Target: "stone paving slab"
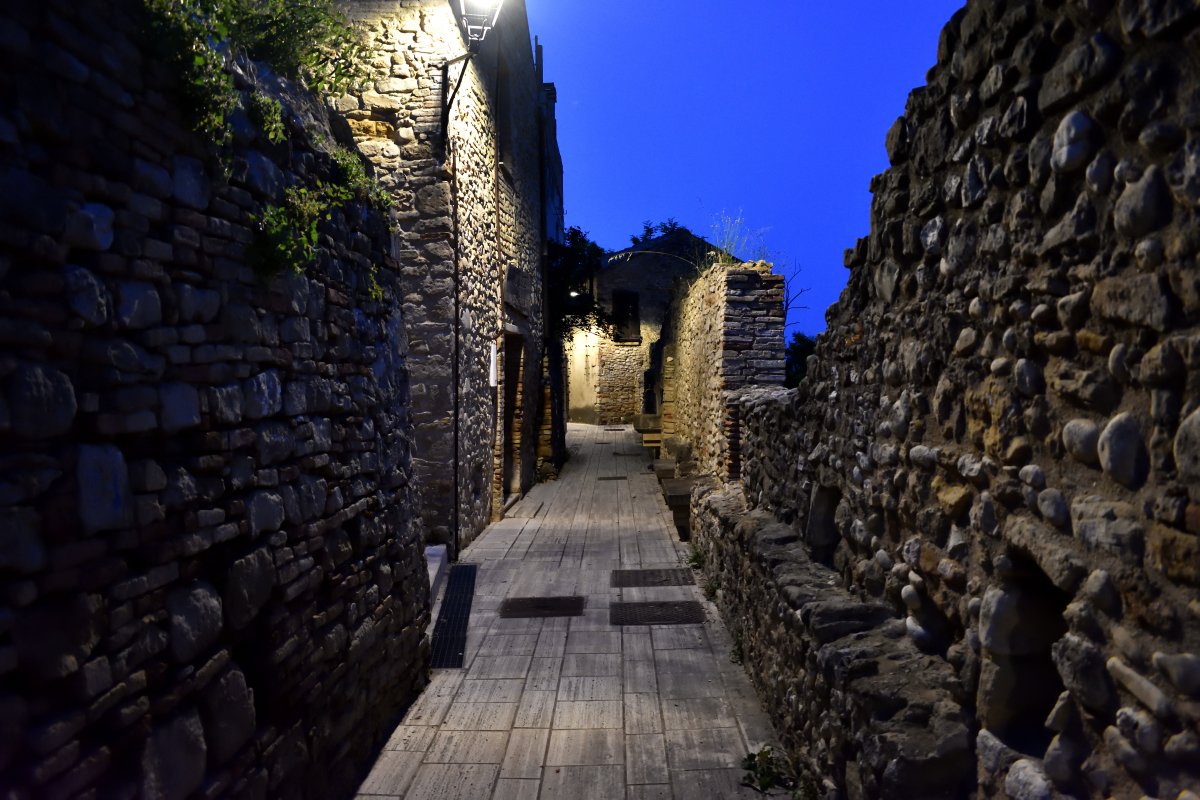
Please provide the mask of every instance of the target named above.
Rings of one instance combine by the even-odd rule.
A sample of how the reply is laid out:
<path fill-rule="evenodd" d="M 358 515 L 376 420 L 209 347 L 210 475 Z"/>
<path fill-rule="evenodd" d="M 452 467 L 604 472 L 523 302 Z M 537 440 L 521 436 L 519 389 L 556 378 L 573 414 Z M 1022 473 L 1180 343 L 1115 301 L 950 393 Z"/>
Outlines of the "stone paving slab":
<path fill-rule="evenodd" d="M 435 670 L 431 682 L 392 735 L 359 791 L 359 798 L 534 800 L 681 800 L 736 800 L 760 796 L 740 784 L 742 757 L 777 739 L 742 669 L 730 661 L 731 639 L 698 586 L 611 587 L 613 570 L 681 568 L 688 548 L 680 543 L 647 458 L 615 457 L 613 453 L 636 449 L 638 436 L 628 427 L 619 432 L 571 424 L 568 437 L 576 453 L 556 482 L 538 485 L 512 509 L 511 516 L 489 528 L 462 556 L 479 567 L 463 669 Z M 619 627 L 609 624 L 609 608 L 613 602 L 665 602 L 699 600 L 706 611 L 704 624 Z M 499 618 L 498 609 L 507 597 L 584 596 L 583 616 L 518 619 Z M 624 475 L 621 481 L 597 481 L 598 476 Z"/>

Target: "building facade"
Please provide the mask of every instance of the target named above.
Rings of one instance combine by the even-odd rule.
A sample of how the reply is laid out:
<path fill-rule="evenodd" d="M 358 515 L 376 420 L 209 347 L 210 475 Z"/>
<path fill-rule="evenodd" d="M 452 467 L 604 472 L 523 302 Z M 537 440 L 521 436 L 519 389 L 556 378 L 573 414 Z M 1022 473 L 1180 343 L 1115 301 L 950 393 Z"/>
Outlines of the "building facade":
<path fill-rule="evenodd" d="M 542 267 L 545 241 L 562 230 L 562 166 L 554 136 L 554 86 L 543 84 L 539 48 L 531 47 L 524 2 L 506 2 L 495 27 L 473 48 L 465 37 L 456 6 L 446 0 L 369 0 L 344 4 L 350 18 L 365 28 L 371 53 L 371 76 L 361 91 L 334 100 L 382 182 L 396 200 L 404 288 L 403 309 L 409 345 L 415 437 L 415 471 L 428 540 L 461 548 L 502 512 L 505 503 L 529 488 L 534 479 L 545 406 Z"/>
<path fill-rule="evenodd" d="M 569 420 L 576 422 L 606 424 L 631 422 L 640 413 L 659 413 L 661 406 L 662 335 L 677 286 L 697 275 L 711 245 L 682 228 L 613 254 L 596 277 L 594 294 L 601 306 L 612 316 L 611 334 L 598 330 L 576 332 L 567 345 Z"/>

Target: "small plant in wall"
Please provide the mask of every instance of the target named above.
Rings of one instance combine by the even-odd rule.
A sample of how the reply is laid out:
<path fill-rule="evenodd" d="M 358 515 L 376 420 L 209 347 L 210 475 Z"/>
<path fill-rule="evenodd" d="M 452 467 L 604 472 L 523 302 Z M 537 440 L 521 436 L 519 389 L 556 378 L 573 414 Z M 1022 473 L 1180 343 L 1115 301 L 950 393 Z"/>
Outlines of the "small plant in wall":
<path fill-rule="evenodd" d="M 318 254 L 320 222 L 332 219 L 336 210 L 359 199 L 356 189 L 344 183 L 325 183 L 317 180 L 315 187 L 293 186 L 285 191 L 282 204 L 267 204 L 259 214 L 250 217 L 256 228 L 254 241 L 248 254 L 250 262 L 261 277 L 268 279 L 285 272 L 300 274 L 316 263 Z M 377 280 L 378 266 L 372 264 L 366 280 L 369 298 L 377 302 L 384 300 L 383 291 Z M 373 186 L 377 187 L 372 178 L 367 178 Z"/>
<path fill-rule="evenodd" d="M 259 91 L 255 91 L 249 94 L 248 107 L 248 114 L 270 144 L 280 144 L 287 139 L 286 129 L 283 122 L 283 109 L 279 100 Z"/>
<path fill-rule="evenodd" d="M 771 745 L 765 745 L 757 751 L 750 752 L 743 758 L 741 766 L 746 773 L 740 783 L 762 794 L 769 793 L 773 796 L 788 796 L 796 800 L 817 800 L 816 787 L 808 778 L 798 773 L 791 761 L 782 753 L 778 752 Z"/>
<path fill-rule="evenodd" d="M 332 210 L 319 185 L 317 189 L 302 187 L 290 187 L 285 192 L 282 205 L 269 205 L 251 219 L 257 226 L 256 237 L 250 253 L 251 262 L 262 277 L 271 277 L 286 271 L 298 274 L 303 272 L 317 260 L 318 226 L 321 218 L 331 219 Z"/>

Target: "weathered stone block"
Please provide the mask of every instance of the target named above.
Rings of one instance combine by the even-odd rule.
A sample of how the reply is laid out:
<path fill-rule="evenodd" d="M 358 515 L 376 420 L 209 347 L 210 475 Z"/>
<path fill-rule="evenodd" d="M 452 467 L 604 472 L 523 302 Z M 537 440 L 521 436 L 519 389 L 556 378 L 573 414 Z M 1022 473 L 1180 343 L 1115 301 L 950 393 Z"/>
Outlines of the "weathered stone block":
<path fill-rule="evenodd" d="M 168 434 L 199 425 L 201 421 L 199 393 L 193 386 L 179 382 L 165 384 L 160 387 L 161 423 L 163 430 Z"/>
<path fill-rule="evenodd" d="M 256 714 L 253 701 L 254 693 L 248 688 L 244 674 L 237 667 L 232 667 L 208 687 L 203 696 L 201 707 L 204 725 L 205 739 L 210 757 L 218 764 L 222 764 L 235 755 L 254 733 L 256 725 Z"/>
<path fill-rule="evenodd" d="M 275 582 L 276 571 L 273 559 L 266 549 L 260 548 L 233 563 L 229 571 L 224 598 L 224 608 L 230 624 L 235 629 L 241 629 L 249 623 L 268 600 Z"/>
<path fill-rule="evenodd" d="M 171 654 L 177 663 L 188 663 L 204 652 L 218 638 L 223 626 L 222 606 L 220 598 L 212 586 L 203 582 L 196 582 L 188 586 L 175 589 L 167 593 L 166 606 L 169 616 Z"/>
<path fill-rule="evenodd" d="M 186 156 L 176 156 L 173 160 L 172 193 L 174 198 L 189 208 L 201 211 L 208 209 L 211 196 L 211 185 L 204 165 L 200 160 Z"/>
<path fill-rule="evenodd" d="M 268 370 L 243 382 L 242 386 L 244 410 L 245 416 L 250 419 L 261 419 L 279 413 L 283 406 L 282 387 L 278 371 L 274 370 Z"/>
<path fill-rule="evenodd" d="M 199 714 L 191 708 L 155 728 L 146 742 L 141 756 L 142 778 L 142 796 L 159 800 L 186 800 L 204 781 L 207 751 L 203 728 Z"/>
<path fill-rule="evenodd" d="M 34 364 L 20 364 L 8 379 L 7 390 L 8 406 L 12 429 L 19 437 L 27 439 L 44 439 L 63 435 L 71 429 L 78 408 L 74 388 L 69 378 L 63 373 L 49 366 Z"/>
<path fill-rule="evenodd" d="M 121 449 L 111 445 L 82 445 L 79 449 L 76 476 L 78 487 L 78 505 L 79 517 L 84 530 L 88 534 L 127 527 L 133 523 L 134 506 L 130 488 L 128 471 Z"/>

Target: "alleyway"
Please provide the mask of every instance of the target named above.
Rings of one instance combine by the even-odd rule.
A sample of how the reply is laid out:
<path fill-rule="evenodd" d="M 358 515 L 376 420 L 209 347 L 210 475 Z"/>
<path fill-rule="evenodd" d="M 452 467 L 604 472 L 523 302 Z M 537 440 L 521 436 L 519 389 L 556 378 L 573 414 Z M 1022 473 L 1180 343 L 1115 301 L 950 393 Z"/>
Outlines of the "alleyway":
<path fill-rule="evenodd" d="M 568 435 L 572 456 L 559 480 L 537 485 L 503 521 L 490 527 L 463 555 L 462 561 L 479 565 L 463 669 L 440 669 L 392 736 L 360 791 L 360 797 L 602 800 L 606 798 L 725 798 L 761 796 L 738 785 L 744 773 L 738 766 L 746 753 L 774 740 L 773 732 L 740 666 L 731 662 L 730 638 L 698 585 L 610 589 L 612 570 L 683 567 L 688 547 L 679 543 L 638 435 L 629 426 L 619 430 L 572 424 Z M 702 625 L 612 626 L 608 622 L 612 602 L 701 600 L 708 620 Z M 585 595 L 583 616 L 540 619 L 500 618 L 497 612 L 504 598 Z"/>

